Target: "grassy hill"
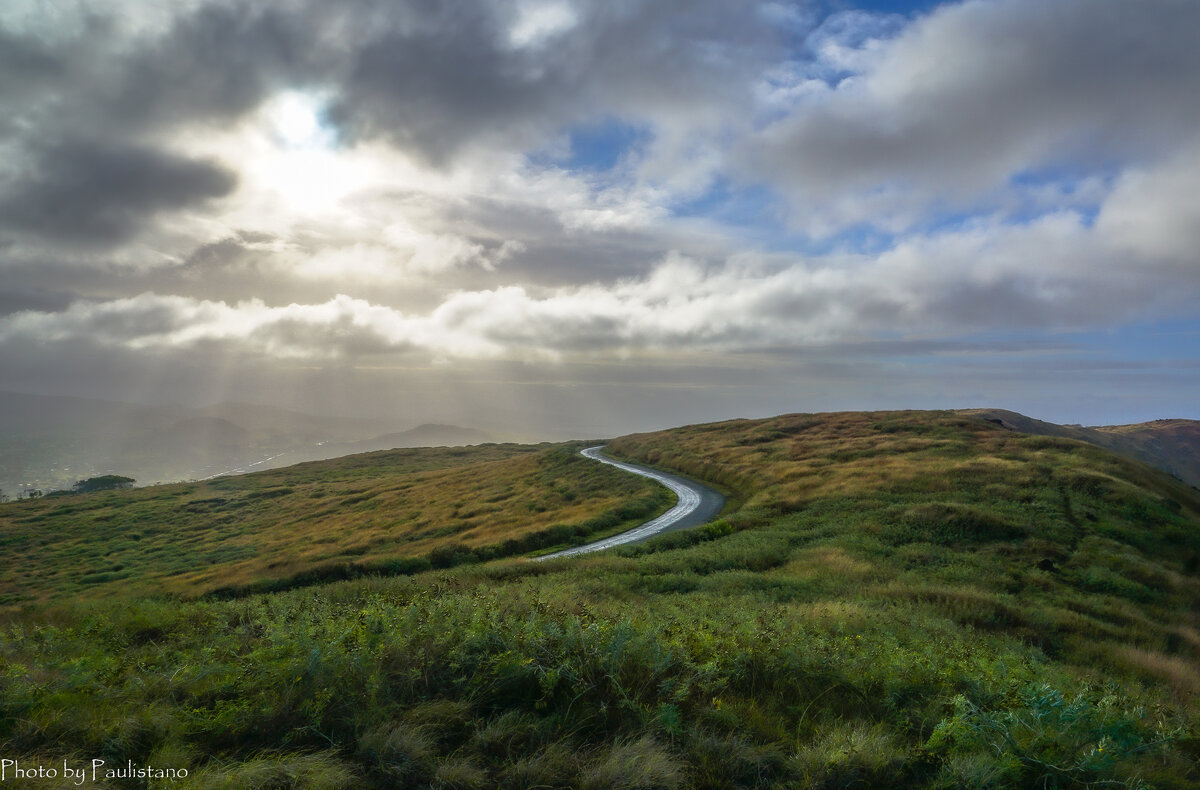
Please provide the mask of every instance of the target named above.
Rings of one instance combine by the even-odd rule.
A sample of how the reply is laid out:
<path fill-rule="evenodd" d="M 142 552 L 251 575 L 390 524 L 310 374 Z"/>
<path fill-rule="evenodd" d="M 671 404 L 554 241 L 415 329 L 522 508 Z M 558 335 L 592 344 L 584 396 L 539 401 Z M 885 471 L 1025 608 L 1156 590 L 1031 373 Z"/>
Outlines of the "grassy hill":
<path fill-rule="evenodd" d="M 1032 419 L 1010 411 L 995 409 L 966 410 L 965 414 L 978 414 L 1004 427 L 1026 433 L 1075 439 L 1088 442 L 1136 459 L 1162 470 L 1193 486 L 1200 486 L 1200 420 L 1164 419 L 1128 425 L 1086 427 L 1077 425 L 1065 426 Z"/>
<path fill-rule="evenodd" d="M 1129 458 L 1072 439 L 1024 434 L 971 414 L 948 412 L 799 415 L 736 421 L 623 437 L 610 445 L 620 455 L 696 476 L 731 490 L 742 506 L 714 524 L 617 551 L 543 563 L 507 558 L 394 577 L 365 578 L 230 600 L 54 598 L 50 604 L 12 615 L 0 641 L 0 751 L 29 765 L 92 760 L 189 769 L 172 787 L 299 788 L 1149 787 L 1194 789 L 1200 781 L 1200 497 L 1192 487 Z M 557 449 L 476 448 L 511 455 L 472 465 L 461 483 L 491 491 L 488 476 L 506 472 L 514 489 L 569 465 Z M 281 513 L 302 511 L 316 464 L 273 472 L 243 492 L 292 488 L 269 501 Z M 111 541 L 139 500 L 111 501 Z M 451 512 L 440 488 L 428 488 L 421 506 Z M 578 487 L 577 502 L 591 502 L 605 490 Z"/>
<path fill-rule="evenodd" d="M 372 572 L 414 571 L 482 556 L 504 556 L 533 549 L 557 547 L 631 526 L 671 506 L 670 493 L 648 481 L 578 457 L 576 444 L 549 446 L 515 445 L 391 450 L 202 482 L 13 502 L 0 508 L 0 542 L 9 568 L 20 570 L 0 577 L 0 606 L 13 607 L 63 597 L 93 597 L 133 593 L 167 593 L 193 596 L 220 590 L 269 589 Z"/>
<path fill-rule="evenodd" d="M 1200 486 L 1200 421 L 1192 420 L 1164 420 L 1117 426 L 1104 426 L 1091 429 L 1101 436 L 1096 442 L 1111 449 L 1131 456 L 1167 471 L 1194 486 Z"/>

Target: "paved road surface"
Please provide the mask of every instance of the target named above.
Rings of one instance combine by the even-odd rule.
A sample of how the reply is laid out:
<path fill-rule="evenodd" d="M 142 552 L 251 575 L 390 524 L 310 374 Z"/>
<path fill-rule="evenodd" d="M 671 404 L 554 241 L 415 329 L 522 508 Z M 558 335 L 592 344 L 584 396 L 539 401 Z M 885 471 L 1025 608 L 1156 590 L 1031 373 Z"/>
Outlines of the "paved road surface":
<path fill-rule="evenodd" d="M 583 449 L 580 454 L 592 459 L 654 480 L 666 486 L 678 496 L 678 502 L 674 507 L 656 518 L 630 530 L 595 542 L 538 557 L 538 561 L 598 551 L 616 546 L 636 543 L 665 532 L 701 525 L 713 519 L 724 506 L 724 497 L 716 491 L 691 480 L 638 465 L 613 460 L 601 454 L 602 446 Z"/>

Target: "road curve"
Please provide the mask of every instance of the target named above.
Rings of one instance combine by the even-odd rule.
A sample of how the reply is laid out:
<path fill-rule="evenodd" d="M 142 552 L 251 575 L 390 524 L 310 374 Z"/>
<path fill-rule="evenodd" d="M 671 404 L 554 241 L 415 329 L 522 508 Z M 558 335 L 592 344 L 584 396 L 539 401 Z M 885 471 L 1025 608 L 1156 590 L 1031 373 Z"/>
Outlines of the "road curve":
<path fill-rule="evenodd" d="M 571 556 L 639 542 L 664 532 L 696 526 L 707 522 L 717 515 L 724 505 L 724 497 L 716 491 L 688 479 L 638 465 L 613 460 L 601 454 L 602 445 L 581 450 L 581 454 L 591 459 L 655 480 L 668 488 L 677 495 L 678 501 L 676 505 L 658 517 L 639 526 L 608 538 L 534 558 L 538 561 Z"/>

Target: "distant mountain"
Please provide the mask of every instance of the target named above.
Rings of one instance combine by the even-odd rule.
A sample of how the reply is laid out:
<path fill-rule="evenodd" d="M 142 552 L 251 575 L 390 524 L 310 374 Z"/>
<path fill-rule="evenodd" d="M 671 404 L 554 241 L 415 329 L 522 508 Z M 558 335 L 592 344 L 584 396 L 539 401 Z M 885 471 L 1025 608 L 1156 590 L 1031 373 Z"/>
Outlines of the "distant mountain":
<path fill-rule="evenodd" d="M 247 445 L 250 440 L 250 433 L 243 427 L 225 419 L 210 417 L 195 417 L 178 421 L 164 431 L 145 432 L 133 438 L 126 447 L 127 451 L 144 451 L 148 449 L 159 448 L 168 452 L 176 452 L 188 448 L 217 448 L 238 449 Z"/>
<path fill-rule="evenodd" d="M 400 448 L 423 447 L 442 447 L 476 445 L 497 441 L 494 437 L 484 431 L 452 425 L 440 424 L 424 424 L 406 431 L 387 434 L 344 446 L 353 448 L 350 452 L 364 452 Z"/>
<path fill-rule="evenodd" d="M 184 410 L 66 396 L 49 396 L 0 391 L 0 436 L 35 435 L 49 430 L 92 433 L 118 431 L 131 424 L 158 425 L 182 418 Z"/>
<path fill-rule="evenodd" d="M 1076 425 L 1059 425 L 1030 418 L 1015 412 L 999 409 L 976 409 L 965 411 L 980 415 L 1003 426 L 1023 433 L 1064 437 L 1088 442 L 1137 459 L 1166 472 L 1193 486 L 1200 487 L 1200 420 L 1166 419 L 1128 425 L 1087 427 Z"/>
<path fill-rule="evenodd" d="M 246 429 L 255 438 L 281 438 L 297 442 L 314 442 L 336 440 L 350 440 L 382 434 L 396 429 L 396 421 L 392 419 L 346 418 L 313 415 L 270 406 L 240 402 L 228 402 L 200 409 L 199 413 L 207 417 L 226 420 Z"/>
<path fill-rule="evenodd" d="M 262 469 L 380 449 L 425 446 L 455 446 L 490 442 L 495 439 L 482 431 L 450 425 L 424 425 L 398 432 L 395 420 L 326 417 L 249 403 L 225 403 L 199 409 L 140 405 L 74 397 L 54 397 L 0 391 L 0 492 L 12 497 L 33 487 L 44 491 L 68 488 L 77 480 L 105 474 L 132 476 L 140 485 L 191 479 Z"/>

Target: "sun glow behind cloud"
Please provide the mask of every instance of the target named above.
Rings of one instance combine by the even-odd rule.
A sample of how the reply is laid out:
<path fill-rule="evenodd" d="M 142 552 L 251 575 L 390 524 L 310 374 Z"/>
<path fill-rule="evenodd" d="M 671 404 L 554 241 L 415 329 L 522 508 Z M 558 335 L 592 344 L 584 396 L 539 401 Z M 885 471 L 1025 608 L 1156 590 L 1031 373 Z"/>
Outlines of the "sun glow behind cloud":
<path fill-rule="evenodd" d="M 271 125 L 283 147 L 293 149 L 332 148 L 336 141 L 336 132 L 321 121 L 322 108 L 318 99 L 310 95 L 298 92 L 286 92 L 267 103 L 263 113 Z"/>
<path fill-rule="evenodd" d="M 357 151 L 339 148 L 335 131 L 321 121 L 321 103 L 314 96 L 288 91 L 268 102 L 261 113 L 247 125 L 239 140 L 232 145 L 240 151 L 239 168 L 250 188 L 273 192 L 290 210 L 302 215 L 317 216 L 338 210 L 344 200 L 376 182 L 369 163 Z"/>
<path fill-rule="evenodd" d="M 1190 186 L 1200 178 L 1197 6 L 1158 0 L 1137 4 L 1098 0 L 921 3 L 884 15 L 879 4 L 827 12 L 812 4 L 718 0 L 701 4 L 535 0 L 455 4 L 451 14 L 401 0 L 272 6 L 191 0 L 141 17 L 132 3 L 107 27 L 64 22 L 53 36 L 32 33 L 27 11 L 7 28 L 9 60 L 0 51 L 1 110 L 0 259 L 10 291 L 0 314 L 0 352 L 17 358 L 36 345 L 48 361 L 72 344 L 142 353 L 150 366 L 172 352 L 219 353 L 269 367 L 273 358 L 368 367 L 476 362 L 621 364 L 632 359 L 698 354 L 740 365 L 747 355 L 801 354 L 814 347 L 970 337 L 1016 331 L 1041 340 L 1069 332 L 1110 332 L 1162 316 L 1197 321 L 1200 198 Z"/>

